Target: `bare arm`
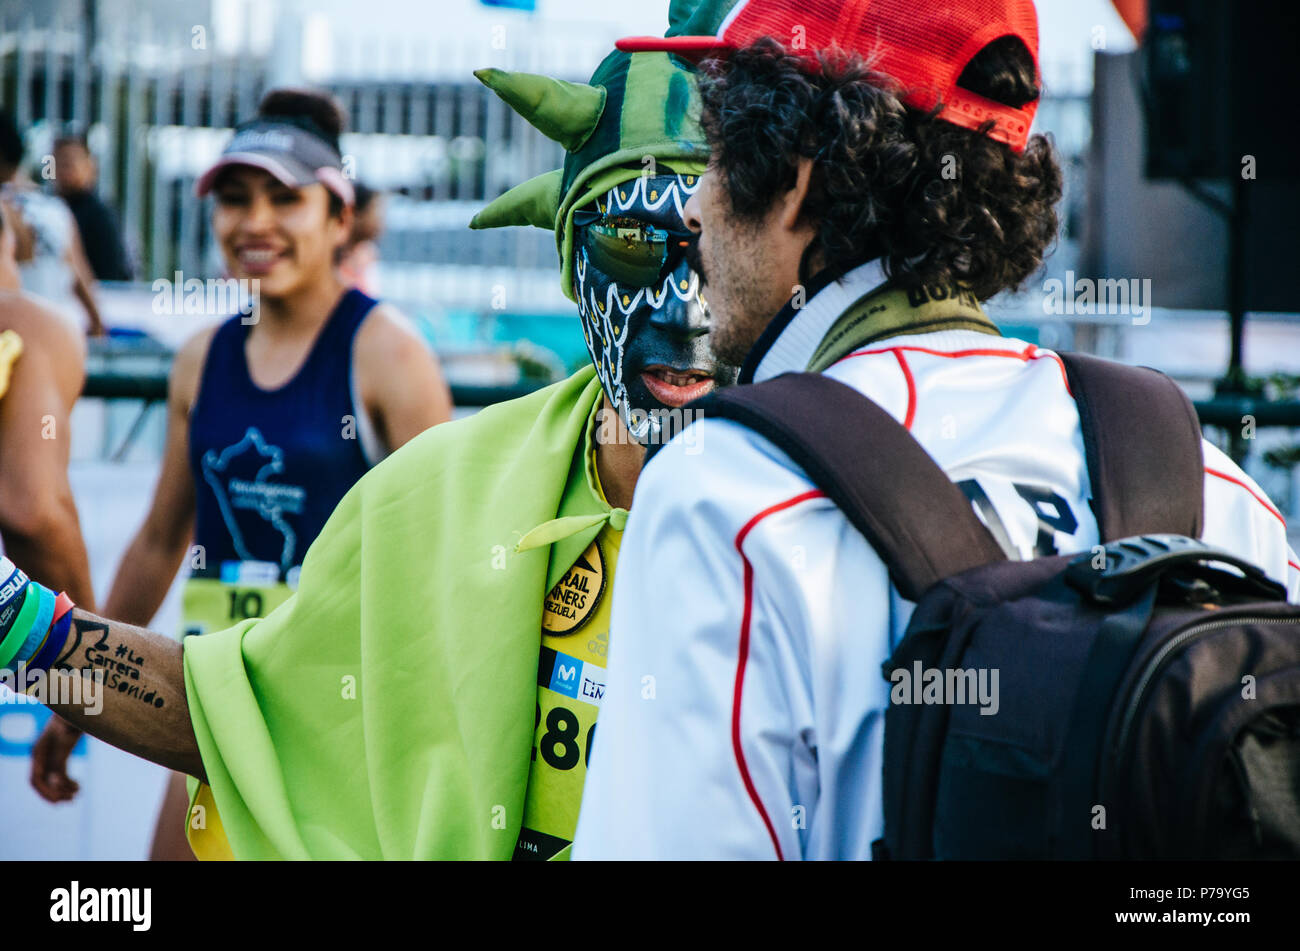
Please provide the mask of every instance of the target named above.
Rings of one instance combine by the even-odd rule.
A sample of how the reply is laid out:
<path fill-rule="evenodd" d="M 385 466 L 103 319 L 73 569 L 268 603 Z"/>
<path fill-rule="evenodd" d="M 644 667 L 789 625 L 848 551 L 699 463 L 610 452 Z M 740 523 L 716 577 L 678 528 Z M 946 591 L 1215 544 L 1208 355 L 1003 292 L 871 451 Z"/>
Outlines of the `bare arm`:
<path fill-rule="evenodd" d="M 185 553 L 193 532 L 194 495 L 191 476 L 188 470 L 188 418 L 212 331 L 206 331 L 189 340 L 177 355 L 169 378 L 168 425 L 162 465 L 152 504 L 145 520 L 124 554 L 103 610 L 106 616 L 121 619 L 126 625 L 148 625 L 163 601 Z M 67 774 L 67 759 L 80 738 L 81 730 L 54 716 L 49 722 L 33 748 L 31 782 L 41 795 L 53 803 L 74 797 L 79 786 Z M 28 566 L 33 553 L 12 553 L 15 563 Z M 91 602 L 81 600 L 68 588 L 70 595 L 83 607 L 91 608 Z"/>
<path fill-rule="evenodd" d="M 72 230 L 72 239 L 65 254 L 65 260 L 73 274 L 73 291 L 85 309 L 89 317 L 88 334 L 92 336 L 99 336 L 106 332 L 99 310 L 94 290 L 96 284 L 94 276 L 84 252 L 78 231 L 74 226 Z"/>
<path fill-rule="evenodd" d="M 0 300 L 0 325 L 17 331 L 23 340 L 23 352 L 14 365 L 9 391 L 0 402 L 0 476 L 0 532 L 8 556 L 48 588 L 66 591 L 77 603 L 93 608 L 94 600 L 87 555 L 67 471 L 70 449 L 69 413 L 84 380 L 83 344 L 57 317 L 19 294 L 5 294 Z"/>
<path fill-rule="evenodd" d="M 80 702 L 50 703 L 52 709 L 75 727 L 124 750 L 164 766 L 205 779 L 202 763 L 190 718 L 185 692 L 181 644 L 166 636 L 94 615 L 77 607 L 67 638 L 55 666 L 61 682 L 70 685 L 72 676 L 81 677 Z M 78 699 L 75 691 L 51 688 L 50 699 Z"/>
<path fill-rule="evenodd" d="M 431 426 L 450 420 L 452 411 L 450 391 L 436 358 L 423 339 L 404 316 L 389 305 L 380 304 L 359 329 L 354 360 L 362 397 L 386 445 L 393 451 Z"/>
<path fill-rule="evenodd" d="M 67 474 L 70 446 L 69 413 L 84 384 L 84 340 L 55 315 L 19 293 L 0 293 L 0 326 L 16 331 L 23 340 L 23 351 L 14 366 L 9 388 L 0 404 L 0 459 L 12 461 L 0 467 L 0 531 L 9 557 L 45 586 L 68 594 L 88 610 L 95 606 L 87 555 Z M 72 797 L 78 786 L 66 774 L 66 760 L 81 734 L 54 716 L 33 751 L 33 781 L 40 793 L 53 802 Z"/>
<path fill-rule="evenodd" d="M 195 502 L 194 487 L 188 461 L 188 435 L 189 415 L 211 335 L 210 330 L 193 338 L 178 352 L 170 374 L 167 410 L 167 430 L 162 462 L 151 506 L 143 523 L 125 552 L 103 607 L 104 614 L 129 624 L 148 625 L 158 610 L 183 560 L 193 533 Z"/>

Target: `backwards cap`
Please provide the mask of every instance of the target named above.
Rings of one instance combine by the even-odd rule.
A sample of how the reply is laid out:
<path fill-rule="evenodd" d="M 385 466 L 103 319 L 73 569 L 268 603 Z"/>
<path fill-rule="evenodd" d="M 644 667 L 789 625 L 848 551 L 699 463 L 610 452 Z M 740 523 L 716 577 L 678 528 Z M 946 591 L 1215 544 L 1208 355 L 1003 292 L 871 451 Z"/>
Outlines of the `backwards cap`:
<path fill-rule="evenodd" d="M 944 105 L 938 118 L 973 131 L 990 119 L 996 123 L 989 136 L 1009 145 L 1016 153 L 1024 151 L 1037 105 L 1036 100 L 1018 108 L 999 103 L 957 86 L 958 79 L 973 57 L 991 42 L 1010 35 L 1023 42 L 1038 69 L 1037 17 L 1034 0 L 705 0 L 664 37 L 632 37 L 615 44 L 623 51 L 667 51 L 692 61 L 747 46 L 767 35 L 792 52 L 815 57 L 816 52 L 835 48 L 867 57 L 873 69 L 897 81 L 902 102 L 923 112 Z"/>
<path fill-rule="evenodd" d="M 563 168 L 538 176 L 506 192 L 477 214 L 469 226 L 475 229 L 529 225 L 554 231 L 561 260 L 563 292 L 572 300 L 572 213 L 616 185 L 636 177 L 651 167 L 646 158 L 667 162 L 679 173 L 699 172 L 709 155 L 698 121 L 699 98 L 692 72 L 663 52 L 631 53 L 614 51 L 601 63 L 587 84 L 576 84 L 537 75 L 490 69 L 479 70 L 474 75 L 542 133 L 561 144 L 567 152 Z M 672 10 L 684 14 L 691 4 L 676 0 Z"/>

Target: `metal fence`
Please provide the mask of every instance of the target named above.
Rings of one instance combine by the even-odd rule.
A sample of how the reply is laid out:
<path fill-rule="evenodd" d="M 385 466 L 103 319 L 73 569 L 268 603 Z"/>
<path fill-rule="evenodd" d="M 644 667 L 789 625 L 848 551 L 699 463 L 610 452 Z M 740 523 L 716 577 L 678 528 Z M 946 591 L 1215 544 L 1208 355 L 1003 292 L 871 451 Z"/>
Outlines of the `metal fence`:
<path fill-rule="evenodd" d="M 100 193 L 118 212 L 141 279 L 170 278 L 176 269 L 197 277 L 215 276 L 221 267 L 207 225 L 211 204 L 193 197 L 194 180 L 215 157 L 233 125 L 252 115 L 263 92 L 274 84 L 268 57 L 192 48 L 183 38 L 153 36 L 147 21 L 87 45 L 84 30 L 35 27 L 30 18 L 0 35 L 0 102 L 28 132 L 29 169 L 38 180 L 56 173 L 49 155 L 54 139 L 67 132 L 85 133 L 100 165 Z M 387 226 L 380 249 L 396 299 L 432 297 L 445 306 L 486 307 L 493 288 L 507 278 L 525 290 L 534 310 L 562 307 L 554 277 L 555 247 L 547 233 L 525 229 L 472 233 L 465 228 L 475 210 L 514 184 L 558 166 L 564 154 L 471 77 L 468 66 L 453 80 L 446 66 L 464 58 L 451 43 L 425 45 L 422 58 L 399 80 L 363 73 L 347 74 L 364 66 L 345 56 L 339 74 L 320 84 L 337 95 L 350 115 L 350 131 L 341 138 L 347 169 L 358 181 L 387 192 Z M 528 67 L 527 49 L 511 57 Z"/>
<path fill-rule="evenodd" d="M 471 233 L 465 228 L 476 209 L 514 184 L 558 166 L 564 154 L 471 77 L 472 58 L 454 38 L 437 41 L 415 36 L 387 47 L 366 38 L 339 38 L 329 75 L 318 83 L 338 96 L 350 114 L 350 131 L 341 139 L 350 172 L 360 181 L 387 192 L 387 226 L 380 247 L 385 296 L 401 303 L 484 311 L 492 306 L 533 313 L 568 310 L 555 281 L 555 248 L 549 235 L 531 228 Z M 29 133 L 30 164 L 38 178 L 52 163 L 48 157 L 54 138 L 67 131 L 85 133 L 100 164 L 100 192 L 118 212 L 141 279 L 170 278 L 176 269 L 200 278 L 216 275 L 221 266 L 207 226 L 210 205 L 193 197 L 193 181 L 214 158 L 233 124 L 252 115 L 263 92 L 284 79 L 280 62 L 268 52 L 219 52 L 178 23 L 114 19 L 102 34 L 57 17 L 42 22 L 29 13 L 0 16 L 0 102 Z M 1038 125 L 1054 131 L 1072 181 L 1081 196 L 1081 158 L 1088 145 L 1089 60 L 1055 65 Z M 553 36 L 543 42 L 516 42 L 490 65 L 554 73 L 581 80 L 605 52 L 585 37 L 557 43 Z M 1074 239 L 1067 226 L 1060 259 L 1068 260 Z"/>

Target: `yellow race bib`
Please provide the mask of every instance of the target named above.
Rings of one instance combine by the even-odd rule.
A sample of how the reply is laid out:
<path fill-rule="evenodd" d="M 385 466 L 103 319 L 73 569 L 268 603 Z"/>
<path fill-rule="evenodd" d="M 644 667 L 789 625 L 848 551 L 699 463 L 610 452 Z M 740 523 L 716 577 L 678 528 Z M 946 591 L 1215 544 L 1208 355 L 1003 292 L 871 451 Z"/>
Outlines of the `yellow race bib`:
<path fill-rule="evenodd" d="M 264 583 L 232 583 L 212 578 L 190 578 L 185 584 L 182 593 L 182 637 L 203 634 L 228 628 L 248 618 L 264 618 L 292 595 L 292 589 L 282 582 Z"/>
<path fill-rule="evenodd" d="M 614 570 L 621 535 L 607 526 L 546 596 L 538 674 L 535 735 L 522 827 L 514 855 L 515 860 L 567 859 L 575 831 L 599 708 L 604 693 Z"/>

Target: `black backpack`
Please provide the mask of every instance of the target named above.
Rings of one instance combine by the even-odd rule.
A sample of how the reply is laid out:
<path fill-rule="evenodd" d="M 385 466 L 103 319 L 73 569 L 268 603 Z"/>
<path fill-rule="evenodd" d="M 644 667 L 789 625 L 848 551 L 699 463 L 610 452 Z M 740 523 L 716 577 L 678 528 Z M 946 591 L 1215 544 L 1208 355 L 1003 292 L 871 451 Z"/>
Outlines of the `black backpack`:
<path fill-rule="evenodd" d="M 873 844 L 873 857 L 901 859 L 1300 858 L 1300 611 L 1258 567 L 1200 543 L 1204 477 L 1199 424 L 1185 394 L 1163 374 L 1075 354 L 1061 355 L 1079 412 L 1102 546 L 1093 551 L 1011 562 L 964 494 L 893 417 L 851 388 L 823 375 L 798 373 L 715 393 L 692 407 L 751 427 L 786 452 L 839 507 L 881 556 L 901 594 L 917 605 L 904 637 L 882 669 L 892 684 L 884 742 L 884 839 Z M 986 716 L 968 694 L 979 671 L 998 671 L 997 713 Z M 928 703 L 911 683 L 919 673 L 943 702 Z"/>

